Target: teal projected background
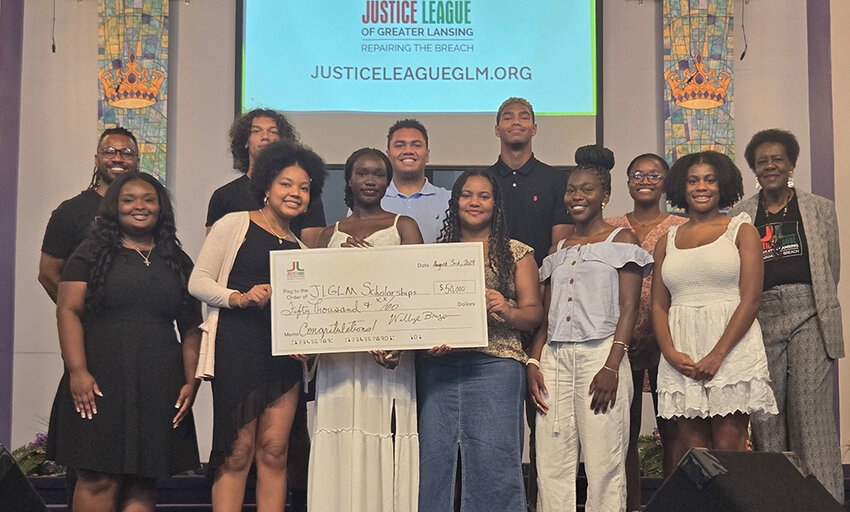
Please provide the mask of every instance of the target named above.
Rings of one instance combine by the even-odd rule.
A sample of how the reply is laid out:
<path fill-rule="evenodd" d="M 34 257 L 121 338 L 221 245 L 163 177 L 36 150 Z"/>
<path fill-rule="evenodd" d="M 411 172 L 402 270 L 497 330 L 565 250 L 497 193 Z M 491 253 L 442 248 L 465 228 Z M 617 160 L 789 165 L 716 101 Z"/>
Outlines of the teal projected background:
<path fill-rule="evenodd" d="M 242 108 L 269 107 L 291 112 L 419 112 L 423 113 L 490 112 L 509 95 L 533 98 L 535 109 L 539 114 L 594 115 L 596 55 L 595 1 L 585 0 L 463 0 L 459 1 L 345 0 L 245 0 L 242 58 Z"/>

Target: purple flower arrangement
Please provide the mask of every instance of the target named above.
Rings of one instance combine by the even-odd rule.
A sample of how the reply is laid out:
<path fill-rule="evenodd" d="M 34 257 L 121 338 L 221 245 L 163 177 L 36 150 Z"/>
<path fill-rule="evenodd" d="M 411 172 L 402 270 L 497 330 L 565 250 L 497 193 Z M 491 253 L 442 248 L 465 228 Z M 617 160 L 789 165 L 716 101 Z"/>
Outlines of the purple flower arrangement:
<path fill-rule="evenodd" d="M 65 467 L 57 464 L 53 461 L 46 459 L 46 453 L 47 433 L 39 432 L 33 441 L 14 450 L 12 454 L 22 472 L 28 476 L 37 476 L 60 475 L 65 474 Z"/>

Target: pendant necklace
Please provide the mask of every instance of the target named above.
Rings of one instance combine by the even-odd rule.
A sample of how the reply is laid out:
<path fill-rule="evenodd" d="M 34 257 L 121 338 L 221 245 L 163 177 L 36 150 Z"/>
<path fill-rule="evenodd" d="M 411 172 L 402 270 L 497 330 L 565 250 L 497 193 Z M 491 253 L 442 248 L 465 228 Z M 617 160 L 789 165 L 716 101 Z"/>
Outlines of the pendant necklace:
<path fill-rule="evenodd" d="M 285 232 L 283 236 L 279 235 L 271 225 L 267 219 L 263 211 L 263 209 L 261 209 L 259 210 L 264 220 L 274 236 L 276 236 L 280 245 L 282 245 L 283 241 L 283 240 L 287 238 L 287 234 Z"/>
<path fill-rule="evenodd" d="M 136 246 L 125 239 L 124 242 L 126 244 L 132 249 L 140 255 L 144 261 L 145 267 L 150 267 L 150 258 L 152 251 L 155 246 L 154 243 L 148 251 L 146 255 Z"/>
<path fill-rule="evenodd" d="M 793 199 L 794 195 L 794 190 L 789 188 L 786 196 L 786 200 L 783 208 L 779 211 L 775 213 L 769 212 L 766 197 L 762 196 L 762 205 L 764 209 L 766 216 L 773 216 L 782 218 L 784 220 L 788 210 L 789 203 Z"/>
<path fill-rule="evenodd" d="M 627 214 L 627 219 L 630 224 L 636 224 L 641 227 L 646 227 L 654 224 L 658 222 L 662 218 L 664 212 L 660 211 L 658 215 L 654 218 L 648 222 L 644 223 L 639 222 L 634 220 L 634 216 L 633 212 Z"/>

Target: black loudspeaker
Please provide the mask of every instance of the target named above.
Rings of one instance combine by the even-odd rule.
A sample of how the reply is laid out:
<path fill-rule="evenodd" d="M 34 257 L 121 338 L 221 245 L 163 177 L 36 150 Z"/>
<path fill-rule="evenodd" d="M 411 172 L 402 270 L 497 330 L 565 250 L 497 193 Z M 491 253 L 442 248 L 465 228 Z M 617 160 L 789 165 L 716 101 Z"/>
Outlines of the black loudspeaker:
<path fill-rule="evenodd" d="M 839 512 L 845 510 L 813 476 L 805 474 L 792 460 L 797 458 L 791 453 L 733 452 L 697 448 L 689 451 L 672 474 L 657 491 L 645 508 L 643 512 L 763 512 L 798 512 L 802 511 Z"/>
<path fill-rule="evenodd" d="M 47 512 L 47 508 L 21 471 L 7 449 L 0 443 L 0 512 Z"/>

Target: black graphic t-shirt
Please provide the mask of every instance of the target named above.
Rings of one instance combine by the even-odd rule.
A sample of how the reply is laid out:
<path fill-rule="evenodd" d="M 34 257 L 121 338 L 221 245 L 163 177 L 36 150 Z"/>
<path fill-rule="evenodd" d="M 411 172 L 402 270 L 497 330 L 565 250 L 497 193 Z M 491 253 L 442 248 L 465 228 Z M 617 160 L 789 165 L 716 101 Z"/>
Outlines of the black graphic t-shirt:
<path fill-rule="evenodd" d="M 774 214 L 766 211 L 761 200 L 754 223 L 760 234 L 763 253 L 764 267 L 764 280 L 763 291 L 782 284 L 803 283 L 811 284 L 811 278 L 807 243 L 796 193 L 786 207 Z"/>

